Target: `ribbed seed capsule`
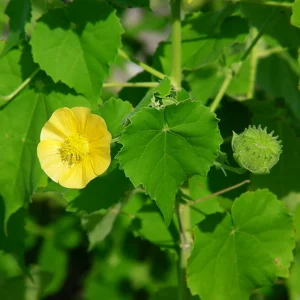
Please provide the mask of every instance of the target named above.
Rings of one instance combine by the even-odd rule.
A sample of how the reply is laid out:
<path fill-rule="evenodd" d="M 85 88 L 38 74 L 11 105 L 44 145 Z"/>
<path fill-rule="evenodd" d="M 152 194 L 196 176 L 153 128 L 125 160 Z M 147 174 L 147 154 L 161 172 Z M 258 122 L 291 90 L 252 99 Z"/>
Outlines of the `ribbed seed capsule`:
<path fill-rule="evenodd" d="M 273 131 L 269 135 L 267 132 L 267 128 L 263 129 L 259 125 L 257 129 L 255 126 L 249 126 L 244 132 L 239 135 L 233 132 L 232 144 L 233 154 L 234 158 L 240 166 L 246 169 L 255 174 L 268 174 L 273 166 L 278 162 L 282 149 L 281 141 L 277 141 L 278 137 L 279 136 L 273 137 Z"/>

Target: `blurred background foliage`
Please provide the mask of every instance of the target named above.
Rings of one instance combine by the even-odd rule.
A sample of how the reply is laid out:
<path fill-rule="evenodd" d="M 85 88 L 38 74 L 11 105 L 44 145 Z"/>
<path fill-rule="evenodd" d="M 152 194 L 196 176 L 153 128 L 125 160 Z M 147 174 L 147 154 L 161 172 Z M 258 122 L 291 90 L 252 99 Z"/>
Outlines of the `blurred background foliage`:
<path fill-rule="evenodd" d="M 27 210 L 17 211 L 12 222 L 25 222 L 25 231 L 13 233 L 21 238 L 25 236 L 25 241 L 11 241 L 5 236 L 0 236 L 0 242 L 5 252 L 0 250 L 0 300 L 36 300 L 81 299 L 90 300 L 107 299 L 111 300 L 144 299 L 156 300 L 177 298 L 177 254 L 172 235 L 178 234 L 175 221 L 170 232 L 166 229 L 156 207 L 141 191 L 127 197 L 121 213 L 116 200 L 128 189 L 128 181 L 112 167 L 111 179 L 92 183 L 82 196 L 77 190 L 75 194 L 62 188 L 59 193 L 51 191 L 60 189 L 56 186 L 51 188 L 51 183 L 34 194 Z M 280 89 L 274 78 L 282 69 L 278 70 L 280 63 L 286 72 L 279 78 L 288 76 L 292 82 L 299 79 L 287 66 L 291 60 L 282 54 L 263 57 L 258 66 L 256 82 L 258 87 L 255 91 L 255 100 L 243 102 L 249 90 L 249 66 L 247 62 L 238 78 L 231 85 L 218 113 L 220 120 L 220 130 L 225 141 L 233 132 L 240 132 L 251 123 L 264 125 L 281 132 L 286 153 L 270 176 L 262 178 L 247 173 L 242 176 L 231 173 L 226 177 L 220 170 L 212 168 L 207 179 L 194 177 L 185 184 L 194 200 L 230 186 L 251 177 L 252 188 L 267 187 L 286 203 L 294 217 L 298 244 L 300 227 L 299 165 L 294 166 L 291 158 L 300 160 L 300 122 L 283 103 L 283 98 L 294 97 L 284 93 L 293 93 L 290 88 Z M 150 7 L 126 8 L 126 1 L 112 0 L 125 30 L 122 41 L 125 50 L 136 57 L 163 70 L 167 69 L 161 54 L 164 44 L 158 44 L 168 38 L 170 31 L 168 0 L 150 0 Z M 215 95 L 223 78 L 218 64 L 213 63 L 195 71 L 185 70 L 185 84 L 192 96 L 207 102 Z M 282 300 L 287 299 L 300 300 L 300 250 L 298 245 L 295 250 L 295 259 L 289 280 L 278 280 L 273 286 L 255 291 L 250 299 Z M 250 187 L 244 186 L 221 197 L 214 197 L 208 202 L 200 202 L 192 212 L 192 224 L 201 221 L 207 213 L 229 210 L 233 199 Z M 150 81 L 152 76 L 119 56 L 107 81 Z M 131 88 L 115 89 L 102 89 L 101 97 L 103 102 L 113 96 L 137 105 L 147 92 L 146 88 L 135 89 L 133 93 Z M 29 35 L 37 19 L 49 9 L 65 5 L 61 0 L 31 0 L 32 14 L 25 28 Z M 182 7 L 186 13 L 201 11 L 216 11 L 222 7 L 223 0 L 185 0 Z M 0 50 L 2 51 L 8 32 L 9 19 L 4 12 L 7 4 L 7 0 L 0 0 Z M 287 185 L 286 190 L 280 190 L 273 177 L 279 176 L 277 172 L 283 172 Z M 94 190 L 100 186 L 114 192 L 99 200 Z M 8 254 L 11 247 L 26 251 L 24 262 L 20 262 L 17 255 Z M 298 44 L 294 45 L 292 40 L 288 40 L 290 53 L 295 60 Z M 221 151 L 231 154 L 230 143 L 225 142 Z M 85 200 L 92 197 L 96 207 L 89 207 Z M 233 62 L 240 52 L 237 47 L 230 58 Z M 101 208 L 97 206 L 97 201 L 103 201 Z M 116 181 L 121 186 L 116 190 Z M 4 205 L 0 198 L 0 209 Z M 139 4 L 148 1 L 134 1 Z M 270 38 L 270 43 L 277 43 Z M 229 161 L 233 162 L 230 154 Z M 283 171 L 284 166 L 289 170 Z"/>

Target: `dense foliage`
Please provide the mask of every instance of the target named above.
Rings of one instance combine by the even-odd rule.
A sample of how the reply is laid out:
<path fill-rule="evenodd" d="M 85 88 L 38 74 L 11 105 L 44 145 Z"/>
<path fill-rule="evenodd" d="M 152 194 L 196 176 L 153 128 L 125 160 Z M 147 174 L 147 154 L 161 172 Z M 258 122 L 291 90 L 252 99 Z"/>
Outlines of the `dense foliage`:
<path fill-rule="evenodd" d="M 2 0 L 0 20 L 1 35 L 0 54 L 0 300 L 69 299 L 151 299 L 199 299 L 206 300 L 287 299 L 296 300 L 300 298 L 300 184 L 300 94 L 299 90 L 300 0 L 227 0 L 73 0 Z M 39 160 L 45 150 L 37 151 L 42 129 L 57 109 L 74 107 L 89 108 L 108 133 L 107 147 L 111 157 L 99 162 L 99 171 L 84 188 L 69 188 L 59 180 L 61 174 L 53 173 L 52 165 Z M 81 159 L 70 147 L 82 142 L 82 136 L 65 140 L 64 159 L 70 162 L 69 168 Z M 91 124 L 85 134 L 90 137 L 100 133 Z M 68 119 L 60 116 L 57 121 L 68 127 Z M 64 110 L 69 113 L 73 111 L 90 113 L 87 109 Z M 81 154 L 85 155 L 89 148 L 80 148 Z M 47 177 L 49 167 L 54 181 Z"/>

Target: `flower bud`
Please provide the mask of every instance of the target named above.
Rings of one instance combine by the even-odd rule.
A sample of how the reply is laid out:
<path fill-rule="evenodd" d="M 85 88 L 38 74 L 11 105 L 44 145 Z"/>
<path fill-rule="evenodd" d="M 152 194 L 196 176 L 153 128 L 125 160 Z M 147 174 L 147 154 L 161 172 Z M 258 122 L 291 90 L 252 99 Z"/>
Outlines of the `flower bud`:
<path fill-rule="evenodd" d="M 237 163 L 242 167 L 246 169 L 255 174 L 268 174 L 273 166 L 278 162 L 282 149 L 281 141 L 278 141 L 278 136 L 274 137 L 272 131 L 269 135 L 267 132 L 267 128 L 263 129 L 259 125 L 257 129 L 255 126 L 250 126 L 244 130 L 244 132 L 239 135 L 233 132 L 232 145 L 233 152 L 233 156 Z"/>

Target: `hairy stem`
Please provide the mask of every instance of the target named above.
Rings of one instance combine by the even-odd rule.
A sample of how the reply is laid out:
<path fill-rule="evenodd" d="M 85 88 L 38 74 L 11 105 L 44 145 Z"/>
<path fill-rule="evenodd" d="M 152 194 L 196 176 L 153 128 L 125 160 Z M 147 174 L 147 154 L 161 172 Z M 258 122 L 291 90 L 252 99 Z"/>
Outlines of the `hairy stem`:
<path fill-rule="evenodd" d="M 181 1 L 179 0 L 171 0 L 171 12 L 172 34 L 172 62 L 171 79 L 172 83 L 176 90 L 180 90 L 181 88 L 181 20 L 180 15 L 181 9 Z"/>
<path fill-rule="evenodd" d="M 118 54 L 122 57 L 134 63 L 142 68 L 149 73 L 161 79 L 164 79 L 166 76 L 162 73 L 158 71 L 150 66 L 142 62 L 135 58 L 130 56 L 122 50 L 120 49 L 118 49 Z"/>

